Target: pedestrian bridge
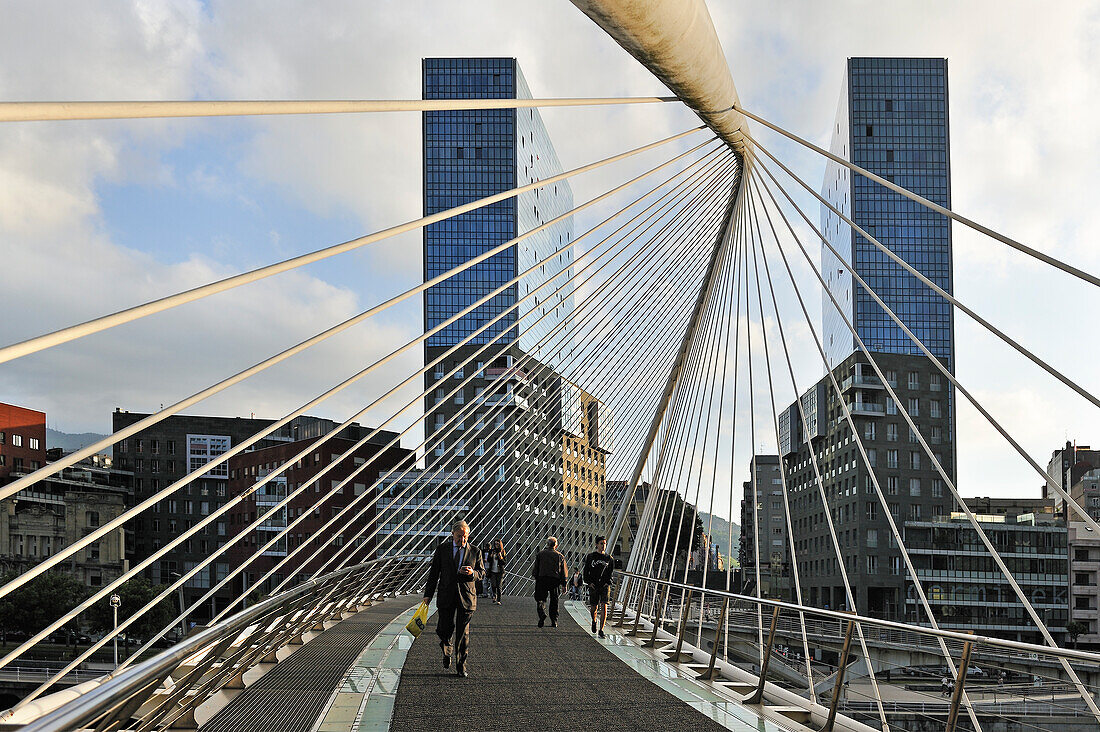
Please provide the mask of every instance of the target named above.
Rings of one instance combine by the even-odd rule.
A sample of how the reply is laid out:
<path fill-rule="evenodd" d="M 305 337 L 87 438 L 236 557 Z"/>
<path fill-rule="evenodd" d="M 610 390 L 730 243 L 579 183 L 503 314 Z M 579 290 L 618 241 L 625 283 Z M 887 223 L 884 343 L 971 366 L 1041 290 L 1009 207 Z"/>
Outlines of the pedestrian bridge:
<path fill-rule="evenodd" d="M 275 729 L 287 732 L 341 732 L 355 730 L 487 730 L 522 729 L 757 730 L 810 729 L 802 725 L 817 716 L 799 707 L 773 703 L 746 705 L 741 700 L 756 687 L 719 674 L 705 682 L 708 662 L 671 664 L 662 648 L 674 645 L 667 637 L 652 645 L 652 624 L 634 626 L 632 614 L 618 614 L 603 640 L 590 633 L 588 611 L 580 601 L 563 600 L 558 626 L 538 628 L 532 599 L 507 595 L 499 607 L 483 600 L 472 621 L 468 679 L 442 668 L 433 621 L 415 642 L 404 626 L 421 598 L 416 594 L 372 599 L 346 608 L 327 620 L 315 621 L 281 648 L 260 643 L 249 649 L 244 644 L 205 640 L 206 649 L 190 654 L 167 677 L 174 680 L 130 709 L 142 694 L 130 695 L 116 711 L 157 722 L 157 727 L 227 732 Z M 48 715 L 25 728 L 73 729 L 88 725 L 101 711 L 94 700 L 119 696 L 111 687 L 148 688 L 148 677 L 134 669 L 86 694 L 84 709 Z M 843 719 L 836 729 L 864 729 Z M 222 677 L 220 688 L 202 682 Z M 822 707 L 818 727 L 826 713 Z"/>
<path fill-rule="evenodd" d="M 182 568 L 145 607 L 129 608 L 113 631 L 75 655 L 0 716 L 0 728 L 42 732 L 191 729 L 280 731 L 505 729 L 782 730 L 1001 729 L 1023 720 L 1027 728 L 1095 729 L 1100 720 L 1100 654 L 1059 645 L 1036 594 L 1018 580 L 945 469 L 935 430 L 915 423 L 920 400 L 899 398 L 896 381 L 846 315 L 814 250 L 845 260 L 803 205 L 823 206 L 836 231 L 872 245 L 886 273 L 930 292 L 1096 408 L 1100 398 L 974 311 L 822 196 L 749 132 L 749 121 L 918 212 L 980 233 L 988 246 L 1031 258 L 1092 293 L 1100 278 L 971 220 L 743 108 L 703 0 L 573 0 L 574 4 L 671 90 L 672 97 L 618 98 L 0 103 L 0 123 L 205 116 L 518 110 L 599 105 L 685 105 L 703 124 L 625 152 L 364 235 L 0 347 L 0 365 L 410 232 L 523 196 L 622 161 L 661 161 L 569 210 L 355 315 L 192 394 L 76 452 L 18 475 L 0 489 L 0 500 L 15 497 L 54 475 L 449 280 L 559 223 L 598 222 L 549 254 L 527 243 L 542 259 L 492 292 L 471 294 L 461 310 L 242 441 L 188 462 L 189 473 L 163 487 L 158 480 L 118 517 L 102 522 L 0 586 L 3 601 L 41 575 L 98 550 L 97 542 L 140 521 L 243 453 L 370 374 L 390 390 L 279 464 L 267 464 L 252 482 L 82 599 L 0 658 L 0 672 L 17 668 L 39 645 L 134 578 L 146 576 L 214 522 L 240 518 L 202 561 Z M 592 536 L 627 537 L 634 543 L 616 583 L 608 638 L 592 638 L 583 608 L 567 601 L 558 628 L 536 628 L 529 577 L 511 575 L 504 605 L 483 605 L 474 616 L 468 679 L 443 671 L 431 631 L 414 642 L 402 629 L 424 583 L 427 556 L 457 517 L 470 519 L 477 547 L 496 537 L 523 563 L 551 533 L 572 561 L 590 549 Z M 906 543 L 895 493 L 867 441 L 886 414 L 908 439 L 911 465 L 934 467 L 939 499 L 952 501 L 1006 584 L 1004 604 L 1035 625 L 1036 644 L 948 631 Z M 787 422 L 809 425 L 787 335 L 817 360 L 796 370 L 820 373 L 838 429 L 828 438 L 788 429 L 787 446 L 806 450 L 799 486 L 781 467 L 768 495 L 748 504 L 770 500 L 787 531 L 774 550 L 790 557 L 791 602 L 761 596 L 759 551 L 755 557 L 756 595 L 738 595 L 730 568 L 705 564 L 699 585 L 689 584 L 689 556 L 711 556 L 694 524 L 699 512 L 735 517 L 734 453 L 781 449 L 780 406 L 794 402 Z M 854 515 L 882 516 L 874 540 L 897 548 L 892 574 L 912 585 L 919 626 L 836 609 L 859 608 L 860 581 L 887 570 L 850 552 L 865 539 L 842 525 Z M 1100 535 L 1100 526 L 921 341 L 875 287 L 854 271 L 847 274 L 900 330 L 949 399 L 966 400 L 1063 502 L 1067 513 Z M 626 478 L 618 495 L 580 487 L 591 472 L 561 418 L 563 384 L 607 403 L 614 418 L 615 450 L 594 443 L 580 451 L 610 453 L 606 476 Z M 144 641 L 149 649 L 197 617 L 204 623 L 167 650 L 135 654 L 94 680 L 77 676 L 83 663 L 186 586 L 207 591 Z M 457 343 L 410 373 L 392 373 L 403 355 L 522 284 L 524 294 Z M 858 348 L 860 372 L 837 378 L 806 302 L 827 297 Z M 287 481 L 286 472 L 335 449 L 323 445 L 368 414 L 386 420 L 304 482 Z M 406 461 L 385 470 L 354 452 L 373 438 L 389 440 L 391 422 L 410 423 L 385 449 L 430 423 Z M 899 642 L 936 661 L 950 694 L 889 664 Z M 796 544 L 789 496 L 819 510 L 821 542 L 810 555 Z M 840 571 L 821 607 L 805 602 L 801 586 L 807 558 Z M 987 668 L 1016 675 L 1003 690 L 968 675 L 972 652 Z M 565 297 L 577 299 L 570 316 L 551 326 L 545 319 Z M 857 463 L 868 469 L 864 487 L 847 483 Z M 339 462 L 355 470 L 341 481 L 325 476 Z M 586 401 L 583 420 L 609 421 Z M 505 335 L 534 344 L 519 356 Z M 351 500 L 339 509 L 323 504 L 339 494 Z M 310 515 L 324 522 L 316 532 L 301 526 Z M 558 354 L 551 368 L 530 354 Z M 350 482 L 372 468 L 371 485 Z M 439 405 L 461 407 L 448 418 Z"/>

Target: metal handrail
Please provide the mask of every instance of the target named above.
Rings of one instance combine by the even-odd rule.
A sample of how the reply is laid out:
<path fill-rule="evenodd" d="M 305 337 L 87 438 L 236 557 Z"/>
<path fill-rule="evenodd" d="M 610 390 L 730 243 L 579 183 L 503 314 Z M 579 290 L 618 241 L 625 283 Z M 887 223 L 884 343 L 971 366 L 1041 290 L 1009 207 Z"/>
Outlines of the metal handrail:
<path fill-rule="evenodd" d="M 688 590 L 708 595 L 751 603 L 770 608 L 777 607 L 803 613 L 822 616 L 835 620 L 848 621 L 899 631 L 939 637 L 950 640 L 1011 649 L 1031 653 L 1093 663 L 1100 663 L 1100 654 L 1072 649 L 1058 648 L 974 634 L 909 625 L 904 623 L 764 598 L 743 595 L 727 591 L 696 586 L 622 570 L 624 576 L 664 585 L 675 589 Z"/>
<path fill-rule="evenodd" d="M 234 638 L 251 625 L 272 615 L 305 595 L 344 577 L 377 564 L 411 563 L 419 560 L 430 561 L 431 555 L 420 554 L 398 557 L 379 558 L 334 571 L 262 601 L 231 616 L 217 625 L 201 631 L 159 654 L 128 669 L 23 727 L 24 732 L 57 732 L 85 727 L 116 706 L 119 700 L 148 689 L 151 684 L 156 684 L 188 659 L 218 644 Z"/>

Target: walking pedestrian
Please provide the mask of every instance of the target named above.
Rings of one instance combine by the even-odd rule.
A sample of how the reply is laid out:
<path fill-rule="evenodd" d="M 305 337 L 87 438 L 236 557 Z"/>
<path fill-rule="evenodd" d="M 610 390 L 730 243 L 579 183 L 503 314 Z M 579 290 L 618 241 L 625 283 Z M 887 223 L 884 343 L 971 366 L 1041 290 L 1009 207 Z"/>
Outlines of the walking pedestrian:
<path fill-rule="evenodd" d="M 538 627 L 543 627 L 547 616 L 546 604 L 549 599 L 549 616 L 552 627 L 557 627 L 559 592 L 566 586 L 568 573 L 565 557 L 556 549 L 557 543 L 556 537 L 547 537 L 545 548 L 536 555 L 531 572 L 535 580 L 535 597 L 538 616 Z"/>
<path fill-rule="evenodd" d="M 484 577 L 484 569 L 480 549 L 468 543 L 470 529 L 466 521 L 457 521 L 452 525 L 451 539 L 440 544 L 435 550 L 428 574 L 424 592 L 424 600 L 429 602 L 438 589 L 436 633 L 440 640 L 444 669 L 450 668 L 453 636 L 457 675 L 464 678 L 468 676 L 466 663 L 469 643 L 469 625 L 477 604 L 477 585 Z"/>
<path fill-rule="evenodd" d="M 597 633 L 600 638 L 605 638 L 604 629 L 611 586 L 613 582 L 614 568 L 614 560 L 606 551 L 607 541 L 605 536 L 598 536 L 595 543 L 595 551 L 591 552 L 585 557 L 583 565 L 583 578 L 588 587 L 588 602 L 592 618 L 592 632 Z M 599 614 L 599 622 L 597 628 L 597 614 Z"/>
<path fill-rule="evenodd" d="M 487 555 L 486 567 L 488 580 L 490 587 L 490 597 L 496 605 L 501 605 L 502 583 L 503 575 L 507 565 L 507 556 L 501 538 L 490 543 Z"/>
<path fill-rule="evenodd" d="M 569 589 L 570 599 L 577 600 L 581 599 L 581 590 L 583 583 L 582 573 L 576 570 L 570 580 Z"/>

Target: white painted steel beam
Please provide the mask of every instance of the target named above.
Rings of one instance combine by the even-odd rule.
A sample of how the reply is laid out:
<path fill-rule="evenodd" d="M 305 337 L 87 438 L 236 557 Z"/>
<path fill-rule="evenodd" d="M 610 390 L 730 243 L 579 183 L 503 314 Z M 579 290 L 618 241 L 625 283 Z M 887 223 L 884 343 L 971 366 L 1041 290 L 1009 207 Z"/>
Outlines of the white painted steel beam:
<path fill-rule="evenodd" d="M 709 127 L 744 159 L 749 156 L 741 131 L 746 128 L 746 118 L 732 107 L 740 105 L 732 77 L 708 10 L 703 0 L 571 0 L 575 5 L 656 76 L 680 99 L 692 108 Z"/>

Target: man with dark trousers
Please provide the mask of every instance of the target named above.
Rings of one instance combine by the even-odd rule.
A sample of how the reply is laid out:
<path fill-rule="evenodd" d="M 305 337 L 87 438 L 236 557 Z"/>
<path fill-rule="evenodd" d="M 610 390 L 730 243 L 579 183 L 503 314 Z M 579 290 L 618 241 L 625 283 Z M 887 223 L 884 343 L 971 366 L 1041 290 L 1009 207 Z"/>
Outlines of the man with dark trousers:
<path fill-rule="evenodd" d="M 467 542 L 471 530 L 465 521 L 458 521 L 452 525 L 452 538 L 439 545 L 435 551 L 428 574 L 423 598 L 429 602 L 438 588 L 436 633 L 439 638 L 443 656 L 443 665 L 445 669 L 450 667 L 452 640 L 454 636 L 457 675 L 464 678 L 468 676 L 466 664 L 469 641 L 469 624 L 477 603 L 477 583 L 483 580 L 485 574 L 480 550 Z"/>
<path fill-rule="evenodd" d="M 535 580 L 535 595 L 538 618 L 538 627 L 544 627 L 546 616 L 545 603 L 549 597 L 549 615 L 552 627 L 557 627 L 559 591 L 566 586 L 568 574 L 565 558 L 556 548 L 557 541 L 555 537 L 548 537 L 545 548 L 537 554 L 532 569 L 532 575 Z"/>

